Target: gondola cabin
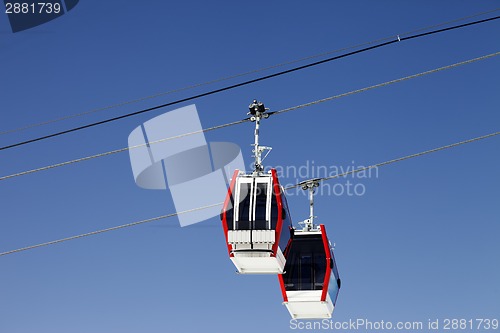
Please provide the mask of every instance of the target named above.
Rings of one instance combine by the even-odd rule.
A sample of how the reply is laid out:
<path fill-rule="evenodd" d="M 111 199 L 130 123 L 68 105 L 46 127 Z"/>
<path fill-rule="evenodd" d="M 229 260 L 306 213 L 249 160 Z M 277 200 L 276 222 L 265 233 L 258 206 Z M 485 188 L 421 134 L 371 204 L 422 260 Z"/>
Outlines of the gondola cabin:
<path fill-rule="evenodd" d="M 278 276 L 284 300 L 284 303 L 293 319 L 314 319 L 331 318 L 335 305 L 340 286 L 340 280 L 332 248 L 328 239 L 324 225 L 319 225 L 319 227 L 311 230 L 295 230 L 284 252 L 286 260 L 285 273 Z"/>
<path fill-rule="evenodd" d="M 236 267 L 238 272 L 244 274 L 280 274 L 284 273 L 285 258 L 282 252 L 290 237 L 291 223 L 285 196 L 278 180 L 276 170 L 271 169 L 271 171 L 246 174 L 238 170 L 235 171 L 226 197 L 221 215 L 229 256 Z"/>

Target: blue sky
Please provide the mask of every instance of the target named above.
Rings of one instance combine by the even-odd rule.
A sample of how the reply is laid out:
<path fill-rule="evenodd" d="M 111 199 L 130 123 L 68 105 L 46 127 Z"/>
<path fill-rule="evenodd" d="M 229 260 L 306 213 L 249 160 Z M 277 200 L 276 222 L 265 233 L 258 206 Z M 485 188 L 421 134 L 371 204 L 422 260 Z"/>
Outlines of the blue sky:
<path fill-rule="evenodd" d="M 379 39 L 497 8 L 497 1 L 388 1 L 312 2 L 181 2 L 81 1 L 71 12 L 47 24 L 16 34 L 11 33 L 6 15 L 0 12 L 0 59 L 2 66 L 0 101 L 0 130 L 8 130 L 316 54 Z M 499 138 L 494 138 L 381 168 L 370 178 L 349 177 L 327 183 L 340 189 L 348 180 L 364 188 L 364 195 L 317 195 L 315 211 L 336 244 L 336 256 L 342 283 L 333 321 L 363 318 L 373 321 L 423 321 L 450 318 L 499 318 L 500 300 L 500 249 Z M 180 228 L 176 218 L 167 220 L 7 256 L 0 257 L 0 332 L 222 332 L 289 331 L 289 319 L 275 276 L 239 276 L 228 258 L 218 217 L 192 227 Z M 266 166 L 363 166 L 498 131 L 499 127 L 499 60 L 494 58 L 271 118 L 263 123 L 261 143 L 274 147 Z M 0 182 L 0 252 L 174 212 L 169 191 L 146 191 L 135 186 L 127 152 Z M 241 119 L 254 97 L 277 110 L 499 51 L 500 24 L 496 21 L 393 45 L 309 69 L 196 100 L 202 124 L 207 127 Z M 127 146 L 128 133 L 148 119 L 177 107 L 172 107 L 60 137 L 0 152 L 0 176 Z M 22 132 L 0 136 L 1 146 L 207 91 L 202 87 Z M 237 142 L 249 161 L 253 130 L 251 123 L 206 133 L 207 140 Z M 308 214 L 306 196 L 291 194 L 288 199 L 295 224 Z M 282 184 L 295 183 L 295 177 L 283 177 Z M 214 88 L 240 81 L 236 79 L 209 87 Z"/>

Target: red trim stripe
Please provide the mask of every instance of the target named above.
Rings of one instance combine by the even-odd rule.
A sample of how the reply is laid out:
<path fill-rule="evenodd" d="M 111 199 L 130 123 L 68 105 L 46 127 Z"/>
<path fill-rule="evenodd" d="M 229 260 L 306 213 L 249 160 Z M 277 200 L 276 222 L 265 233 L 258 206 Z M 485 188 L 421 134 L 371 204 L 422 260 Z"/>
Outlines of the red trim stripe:
<path fill-rule="evenodd" d="M 287 294 L 286 293 L 286 289 L 284 283 L 283 274 L 278 274 L 278 278 L 282 294 L 284 302 L 288 302 Z"/>
<path fill-rule="evenodd" d="M 278 274 L 278 277 L 282 294 L 284 301 L 284 302 L 288 302 L 287 294 L 286 293 L 286 289 L 284 284 L 284 280 L 283 275 L 285 274 Z M 284 250 L 283 248 L 284 253 L 283 253 L 286 260 L 290 250 L 293 238 L 291 237 L 290 237 L 285 248 Z"/>
<path fill-rule="evenodd" d="M 327 296 L 330 278 L 332 268 L 331 265 L 331 253 L 329 243 L 326 232 L 326 227 L 322 224 L 319 225 L 322 237 L 327 264 L 326 262 L 326 271 L 323 286 L 321 297 L 320 301 L 326 301 L 326 296 Z"/>
<path fill-rule="evenodd" d="M 230 186 L 229 186 L 227 195 L 224 202 L 222 216 L 223 216 L 222 220 L 222 224 L 228 249 L 228 253 L 230 257 L 231 257 L 235 256 L 230 252 L 232 251 L 232 247 L 228 242 L 228 228 L 227 224 L 226 215 L 229 202 L 230 203 L 236 180 L 239 174 L 239 170 L 237 169 L 236 169 L 233 174 L 233 175 Z M 234 199 L 233 201 L 233 207 L 234 205 Z M 234 217 L 233 219 L 233 224 L 234 222 Z"/>
<path fill-rule="evenodd" d="M 281 190 L 277 175 L 276 169 L 271 169 L 273 188 L 274 195 L 276 196 L 276 201 L 278 212 L 276 227 L 275 234 L 275 242 L 272 248 L 273 254 L 272 252 L 271 256 L 276 257 L 278 247 L 280 238 L 283 221 L 282 220 L 282 211 L 283 207 L 281 195 Z"/>

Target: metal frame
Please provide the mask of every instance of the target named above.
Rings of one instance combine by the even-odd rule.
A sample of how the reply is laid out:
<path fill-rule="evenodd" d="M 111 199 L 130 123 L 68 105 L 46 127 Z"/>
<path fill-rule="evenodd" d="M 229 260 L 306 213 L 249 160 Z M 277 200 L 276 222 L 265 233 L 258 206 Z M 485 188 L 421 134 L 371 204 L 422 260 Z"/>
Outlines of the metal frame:
<path fill-rule="evenodd" d="M 262 173 L 264 169 L 262 164 L 263 160 L 267 157 L 272 149 L 272 147 L 264 146 L 259 146 L 259 135 L 260 123 L 261 119 L 267 119 L 269 116 L 269 114 L 265 112 L 270 109 L 265 108 L 263 103 L 256 100 L 254 100 L 252 104 L 249 105 L 250 112 L 247 114 L 251 115 L 250 121 L 255 122 L 254 141 L 254 148 L 252 151 L 254 154 L 255 163 L 254 161 L 254 174 L 257 173 L 257 174 Z M 266 156 L 262 157 L 262 153 L 267 150 Z"/>
<path fill-rule="evenodd" d="M 319 178 L 316 178 L 299 183 L 299 184 L 304 190 L 308 190 L 309 194 L 309 205 L 310 211 L 309 218 L 301 222 L 299 222 L 299 225 L 303 225 L 303 231 L 307 231 L 316 230 L 317 228 L 314 224 L 314 220 L 317 216 L 314 216 L 314 194 L 315 190 L 319 185 Z"/>

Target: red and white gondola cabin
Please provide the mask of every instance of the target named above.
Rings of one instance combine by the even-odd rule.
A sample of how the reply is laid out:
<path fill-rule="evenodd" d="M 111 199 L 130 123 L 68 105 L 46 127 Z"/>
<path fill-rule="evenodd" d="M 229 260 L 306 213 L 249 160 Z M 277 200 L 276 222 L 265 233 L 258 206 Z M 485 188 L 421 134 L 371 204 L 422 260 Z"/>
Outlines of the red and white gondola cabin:
<path fill-rule="evenodd" d="M 285 305 L 293 319 L 312 319 L 331 318 L 341 284 L 332 248 L 328 239 L 324 225 L 320 224 L 318 228 L 310 230 L 294 230 L 294 231 L 284 253 L 286 260 L 285 273 L 278 276 Z"/>
<path fill-rule="evenodd" d="M 285 196 L 278 180 L 276 169 L 272 169 L 268 172 L 263 172 L 246 174 L 238 170 L 234 172 L 221 214 L 221 218 L 229 256 L 240 274 L 283 274 L 285 265 L 285 259 L 282 250 L 290 238 L 291 222 Z"/>

